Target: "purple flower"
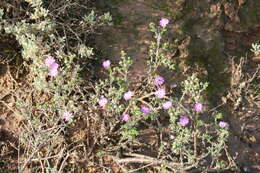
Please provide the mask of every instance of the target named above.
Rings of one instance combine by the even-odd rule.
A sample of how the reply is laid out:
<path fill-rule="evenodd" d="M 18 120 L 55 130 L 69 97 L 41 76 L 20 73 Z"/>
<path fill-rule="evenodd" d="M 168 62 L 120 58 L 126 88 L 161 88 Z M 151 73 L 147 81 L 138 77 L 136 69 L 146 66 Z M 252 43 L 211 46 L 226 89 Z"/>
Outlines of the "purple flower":
<path fill-rule="evenodd" d="M 197 112 L 201 112 L 203 107 L 202 103 L 199 102 L 194 105 L 194 110 Z"/>
<path fill-rule="evenodd" d="M 73 114 L 67 111 L 65 111 L 62 116 L 61 119 L 65 121 L 70 121 L 71 120 L 73 116 L 71 115 Z"/>
<path fill-rule="evenodd" d="M 122 118 L 122 122 L 123 121 L 127 122 L 129 119 L 130 118 L 129 114 L 123 114 Z"/>
<path fill-rule="evenodd" d="M 54 61 L 56 60 L 52 57 L 50 56 L 49 55 L 47 59 L 46 57 L 45 64 L 48 68 L 49 66 L 49 71 L 48 75 L 52 77 L 54 77 L 58 74 L 58 70 L 59 64 Z"/>
<path fill-rule="evenodd" d="M 189 122 L 189 118 L 186 116 L 182 116 L 179 120 L 179 124 L 182 126 L 186 126 Z"/>
<path fill-rule="evenodd" d="M 58 69 L 59 65 L 59 64 L 55 62 L 53 63 L 48 67 L 51 69 Z"/>
<path fill-rule="evenodd" d="M 107 98 L 103 97 L 99 100 L 99 102 L 98 103 L 101 108 L 104 108 L 105 106 L 108 102 Z"/>
<path fill-rule="evenodd" d="M 166 27 L 168 25 L 169 21 L 167 18 L 162 18 L 159 23 L 160 26 L 162 27 Z"/>
<path fill-rule="evenodd" d="M 49 68 L 49 72 L 48 75 L 52 77 L 54 77 L 58 74 L 58 70 L 56 68 L 52 68 L 50 70 Z"/>
<path fill-rule="evenodd" d="M 130 91 L 124 93 L 124 98 L 126 101 L 131 99 L 132 95 L 133 97 L 134 92 Z"/>
<path fill-rule="evenodd" d="M 220 120 L 219 125 L 220 128 L 224 128 L 228 127 L 228 123 L 224 122 L 225 121 L 221 121 Z"/>
<path fill-rule="evenodd" d="M 54 63 L 55 63 L 55 59 L 51 56 L 48 56 L 45 60 L 45 64 L 48 68 L 49 67 Z"/>
<path fill-rule="evenodd" d="M 155 93 L 155 94 L 157 98 L 161 98 L 165 97 L 166 92 L 164 88 L 159 88 Z"/>
<path fill-rule="evenodd" d="M 58 70 L 59 64 L 55 62 L 53 63 L 49 66 L 49 71 L 48 75 L 52 77 L 54 77 L 58 74 Z"/>
<path fill-rule="evenodd" d="M 164 82 L 164 78 L 160 76 L 157 76 L 154 81 L 154 85 L 159 86 L 163 84 Z"/>
<path fill-rule="evenodd" d="M 171 101 L 167 101 L 163 103 L 163 109 L 167 110 L 171 108 L 172 106 L 172 102 Z"/>
<path fill-rule="evenodd" d="M 104 60 L 102 64 L 104 68 L 106 68 L 110 67 L 111 63 L 109 60 L 106 60 L 105 62 Z"/>
<path fill-rule="evenodd" d="M 151 111 L 149 107 L 143 105 L 142 107 L 141 105 L 141 109 L 140 109 L 142 113 L 144 113 L 146 115 L 150 113 Z"/>

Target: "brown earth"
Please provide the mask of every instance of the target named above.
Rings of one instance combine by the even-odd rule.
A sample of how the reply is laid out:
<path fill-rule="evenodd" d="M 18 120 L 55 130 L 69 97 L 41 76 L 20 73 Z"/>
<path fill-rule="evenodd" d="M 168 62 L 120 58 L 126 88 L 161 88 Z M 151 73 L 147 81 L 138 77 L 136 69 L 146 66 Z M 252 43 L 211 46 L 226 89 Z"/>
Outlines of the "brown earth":
<path fill-rule="evenodd" d="M 174 34 L 174 37 L 166 39 L 171 41 L 178 40 L 179 46 L 178 48 L 180 61 L 184 61 L 192 65 L 197 66 L 203 71 L 210 82 L 217 85 L 211 87 L 211 92 L 209 98 L 215 97 L 220 98 L 224 93 L 217 94 L 220 88 L 224 90 L 230 87 L 225 78 L 222 82 L 223 73 L 228 67 L 229 58 L 225 54 L 236 55 L 245 55 L 251 44 L 260 39 L 260 12 L 256 10 L 260 5 L 258 0 L 247 1 L 245 0 L 238 0 L 233 3 L 223 2 L 218 2 L 211 0 L 203 0 L 195 2 L 186 2 L 182 0 L 175 1 L 171 0 L 161 0 L 160 3 L 155 0 L 134 0 L 130 1 L 122 1 L 121 3 L 109 4 L 108 9 L 112 8 L 117 12 L 114 16 L 118 22 L 113 26 L 104 29 L 96 40 L 97 47 L 104 51 L 103 55 L 105 59 L 111 59 L 114 63 L 119 60 L 121 50 L 126 51 L 129 56 L 133 58 L 134 64 L 132 71 L 134 75 L 133 79 L 138 79 L 145 74 L 146 61 L 148 57 L 147 53 L 149 42 L 152 38 L 148 28 L 149 23 L 157 21 L 162 17 L 174 18 L 170 22 L 168 35 Z M 14 108 L 15 99 L 12 94 L 15 90 L 20 77 L 16 75 L 17 61 L 9 61 L 17 51 L 13 45 L 16 44 L 4 39 L 6 37 L 0 37 L 0 125 L 0 167 L 2 172 L 13 167 L 12 171 L 16 171 L 19 131 L 19 125 L 22 119 Z M 229 150 L 234 157 L 237 153 L 238 163 L 242 166 L 252 167 L 252 172 L 260 172 L 260 119 L 259 104 L 260 100 L 256 100 L 254 104 L 245 103 L 238 109 L 234 111 L 227 109 L 227 114 L 226 118 L 230 124 L 231 133 Z M 141 132 L 144 141 L 152 144 L 156 135 L 152 129 L 150 132 L 145 131 Z M 186 75 L 197 70 L 192 68 Z M 252 68 L 257 67 L 256 63 L 252 62 Z M 182 65 L 181 69 L 190 68 Z M 215 75 L 214 80 L 210 77 Z M 213 101 L 214 104 L 219 101 Z"/>

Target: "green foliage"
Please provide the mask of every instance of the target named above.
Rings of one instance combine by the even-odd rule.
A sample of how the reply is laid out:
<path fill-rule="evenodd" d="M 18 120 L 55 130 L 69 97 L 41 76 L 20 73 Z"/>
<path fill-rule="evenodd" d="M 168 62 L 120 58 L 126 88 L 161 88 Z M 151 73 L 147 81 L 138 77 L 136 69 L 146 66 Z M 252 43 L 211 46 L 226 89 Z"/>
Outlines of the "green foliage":
<path fill-rule="evenodd" d="M 254 56 L 259 56 L 260 54 L 260 44 L 256 43 L 254 44 L 253 42 L 252 47 L 251 51 L 256 55 Z"/>
<path fill-rule="evenodd" d="M 154 23 L 150 23 L 149 27 L 151 32 L 154 33 L 154 37 L 156 40 L 156 42 L 151 42 L 150 46 L 149 53 L 150 58 L 147 63 L 151 68 L 150 69 L 151 72 L 153 72 L 152 69 L 155 70 L 160 66 L 163 66 L 169 69 L 170 70 L 175 70 L 175 65 L 171 57 L 167 56 L 166 56 L 165 52 L 169 49 L 170 45 L 169 43 L 161 43 L 162 35 L 167 31 L 166 27 L 162 28 L 158 28 Z"/>
<path fill-rule="evenodd" d="M 103 14 L 105 15 L 97 16 L 93 10 L 87 15 L 84 15 L 83 18 L 83 22 L 82 20 L 83 25 L 87 25 L 92 28 L 95 27 L 97 27 L 98 25 L 109 24 L 110 26 L 112 19 L 112 18 L 110 14 L 108 13 Z"/>
<path fill-rule="evenodd" d="M 43 172 L 51 170 L 61 171 L 62 168 L 55 167 L 61 165 L 54 165 L 53 156 L 58 154 L 62 157 L 70 150 L 66 151 L 66 142 L 63 137 L 62 133 L 64 133 L 65 128 L 74 123 L 77 116 L 81 116 L 82 110 L 79 100 L 82 99 L 82 89 L 83 81 L 79 76 L 84 64 L 93 58 L 93 49 L 88 46 L 86 41 L 82 41 L 81 36 L 79 31 L 83 31 L 87 33 L 93 33 L 95 29 L 105 24 L 110 23 L 112 17 L 107 13 L 100 16 L 96 15 L 93 10 L 88 16 L 82 16 L 82 20 L 74 19 L 74 21 L 82 24 L 75 27 L 73 23 L 60 26 L 58 14 L 61 14 L 58 10 L 53 17 L 53 12 L 48 9 L 44 8 L 42 0 L 24 0 L 30 4 L 27 10 L 27 15 L 20 20 L 2 20 L 3 14 L 2 8 L 0 11 L 0 29 L 5 31 L 5 33 L 14 35 L 21 47 L 22 51 L 22 57 L 24 61 L 24 66 L 28 72 L 25 90 L 20 89 L 21 94 L 17 96 L 16 106 L 24 118 L 25 122 L 23 125 L 24 130 L 20 140 L 25 150 L 23 158 L 25 158 L 23 167 L 19 168 L 22 173 L 27 163 L 26 158 L 30 163 L 32 159 L 38 161 L 39 152 L 42 158 L 48 157 L 51 159 L 45 159 Z M 58 65 L 56 76 L 50 76 L 50 67 L 46 66 L 46 59 L 52 55 Z M 64 119 L 63 115 L 66 111 L 72 115 L 71 120 Z M 64 9 L 63 14 L 68 13 L 65 9 L 70 7 L 70 3 L 57 9 Z M 75 39 L 79 44 L 75 47 Z M 76 33 L 72 36 L 68 33 Z M 79 61 L 84 62 L 81 66 Z"/>
<path fill-rule="evenodd" d="M 195 102 L 199 102 L 201 98 L 201 93 L 208 87 L 208 83 L 204 83 L 200 82 L 198 78 L 197 78 L 195 74 L 191 75 L 193 76 L 188 77 L 188 79 L 183 82 L 183 95 L 187 95 L 191 98 L 195 100 Z"/>

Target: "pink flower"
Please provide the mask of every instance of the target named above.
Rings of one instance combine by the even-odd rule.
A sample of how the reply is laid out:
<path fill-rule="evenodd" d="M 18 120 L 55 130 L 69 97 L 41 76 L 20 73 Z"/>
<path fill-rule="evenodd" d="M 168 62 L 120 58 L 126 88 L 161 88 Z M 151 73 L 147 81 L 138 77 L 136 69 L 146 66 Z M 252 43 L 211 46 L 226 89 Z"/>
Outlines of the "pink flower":
<path fill-rule="evenodd" d="M 110 67 L 111 63 L 109 60 L 106 60 L 105 62 L 104 60 L 102 64 L 104 68 L 106 68 Z"/>
<path fill-rule="evenodd" d="M 99 101 L 98 103 L 101 108 L 104 108 L 105 106 L 108 102 L 108 100 L 104 97 L 102 97 Z"/>
<path fill-rule="evenodd" d="M 194 105 L 194 110 L 197 112 L 201 112 L 203 107 L 202 103 L 199 102 Z"/>
<path fill-rule="evenodd" d="M 182 116 L 179 120 L 179 124 L 182 126 L 186 126 L 189 122 L 189 118 L 186 116 Z"/>
<path fill-rule="evenodd" d="M 158 98 L 164 98 L 166 93 L 165 89 L 164 88 L 160 88 L 155 92 L 155 96 Z"/>
<path fill-rule="evenodd" d="M 55 63 L 55 59 L 51 56 L 48 56 L 45 60 L 45 64 L 48 68 L 49 67 L 51 66 L 51 64 Z"/>
<path fill-rule="evenodd" d="M 49 76 L 54 77 L 58 74 L 58 70 L 59 64 L 55 62 L 53 63 L 49 66 L 49 74 L 48 72 Z"/>
<path fill-rule="evenodd" d="M 49 67 L 49 71 L 48 75 L 52 77 L 54 77 L 58 74 L 58 70 L 59 64 L 55 62 L 55 60 L 52 56 L 48 56 L 48 58 L 46 58 L 45 63 L 46 66 Z"/>
<path fill-rule="evenodd" d="M 126 101 L 131 99 L 132 95 L 133 97 L 134 92 L 131 91 L 127 91 L 129 92 L 124 93 L 124 98 Z"/>
<path fill-rule="evenodd" d="M 154 85 L 159 86 L 163 84 L 164 82 L 164 78 L 160 76 L 157 76 L 154 81 Z"/>
<path fill-rule="evenodd" d="M 142 113 L 144 113 L 146 115 L 150 113 L 151 111 L 149 107 L 143 105 L 142 107 L 141 105 L 141 109 L 140 109 Z"/>
<path fill-rule="evenodd" d="M 52 69 L 58 69 L 59 65 L 59 64 L 55 62 L 53 63 L 49 66 L 51 70 Z"/>
<path fill-rule="evenodd" d="M 171 108 L 172 106 L 172 102 L 170 101 L 165 101 L 167 102 L 163 103 L 163 109 L 167 110 Z"/>
<path fill-rule="evenodd" d="M 122 122 L 123 121 L 127 122 L 129 119 L 130 118 L 129 114 L 123 114 L 122 118 Z"/>
<path fill-rule="evenodd" d="M 225 121 L 220 121 L 219 124 L 220 129 L 221 128 L 225 128 L 229 126 L 228 123 L 224 122 Z"/>
<path fill-rule="evenodd" d="M 62 116 L 61 119 L 65 121 L 70 121 L 71 120 L 73 116 L 71 115 L 73 114 L 67 111 L 65 111 Z"/>
<path fill-rule="evenodd" d="M 49 68 L 49 72 L 48 75 L 52 77 L 55 77 L 58 73 L 58 72 L 57 68 L 51 68 L 50 70 Z"/>
<path fill-rule="evenodd" d="M 167 18 L 162 18 L 159 23 L 160 26 L 162 27 L 166 27 L 168 25 L 169 21 Z"/>

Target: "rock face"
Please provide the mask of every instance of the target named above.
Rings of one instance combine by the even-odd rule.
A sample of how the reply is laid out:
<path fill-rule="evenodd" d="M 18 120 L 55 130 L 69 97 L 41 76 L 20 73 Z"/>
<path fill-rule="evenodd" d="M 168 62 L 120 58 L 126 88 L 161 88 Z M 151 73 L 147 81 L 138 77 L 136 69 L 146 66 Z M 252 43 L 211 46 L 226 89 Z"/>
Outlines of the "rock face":
<path fill-rule="evenodd" d="M 260 1 L 248 1 L 244 0 L 228 2 L 229 1 L 201 0 L 199 1 L 185 1 L 182 6 L 182 8 L 172 6 L 174 11 L 178 11 L 178 15 L 174 23 L 186 39 L 179 47 L 182 57 L 186 57 L 187 62 L 191 65 L 198 64 L 200 68 L 204 69 L 208 80 L 210 82 L 209 95 L 211 101 L 216 102 L 219 97 L 215 97 L 228 85 L 227 77 L 227 73 L 224 73 L 228 67 L 229 59 L 229 55 L 244 56 L 246 52 L 248 52 L 252 43 L 256 42 L 260 37 L 260 10 L 259 12 Z"/>
<path fill-rule="evenodd" d="M 196 64 L 206 72 L 206 79 L 210 82 L 209 91 L 209 99 L 215 102 L 216 95 L 227 85 L 226 80 L 227 80 L 225 75 L 223 72 L 228 62 L 227 58 L 224 53 L 225 46 L 223 37 L 221 31 L 224 25 L 223 12 L 223 7 L 221 3 L 208 0 L 203 0 L 201 1 L 187 1 L 184 8 L 182 17 L 183 23 L 181 27 L 185 34 L 191 37 L 190 41 L 186 48 L 188 53 L 187 60 L 189 65 Z M 223 80 L 219 81 L 220 77 Z"/>
<path fill-rule="evenodd" d="M 260 4 L 260 1 L 255 0 L 253 1 L 243 0 L 239 0 L 238 3 L 227 3 L 223 4 L 224 9 L 225 21 L 224 25 L 223 32 L 222 32 L 225 39 L 225 45 L 226 43 L 225 50 L 228 52 L 232 52 L 230 53 L 240 55 L 245 54 L 245 52 L 248 50 L 252 43 L 256 42 L 260 37 L 260 12 L 259 8 Z"/>

